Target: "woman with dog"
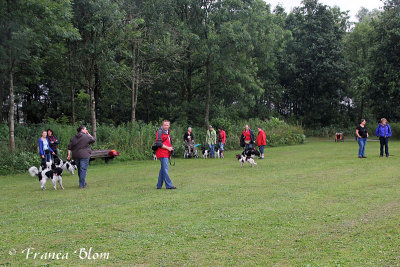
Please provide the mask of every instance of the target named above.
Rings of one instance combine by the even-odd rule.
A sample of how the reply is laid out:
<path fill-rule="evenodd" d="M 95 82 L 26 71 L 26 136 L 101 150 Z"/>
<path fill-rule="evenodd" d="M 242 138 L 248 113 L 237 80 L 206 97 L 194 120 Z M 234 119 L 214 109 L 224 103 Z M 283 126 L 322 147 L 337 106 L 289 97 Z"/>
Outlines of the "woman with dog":
<path fill-rule="evenodd" d="M 365 119 L 361 119 L 361 122 L 356 129 L 357 140 L 359 145 L 359 150 L 358 157 L 361 158 L 366 158 L 365 153 L 365 148 L 367 140 L 367 139 L 369 136 L 366 126 L 366 121 Z"/>
<path fill-rule="evenodd" d="M 382 118 L 381 121 L 381 123 L 379 123 L 377 128 L 376 131 L 376 136 L 379 138 L 380 142 L 380 157 L 383 157 L 383 147 L 385 147 L 385 153 L 386 157 L 389 157 L 389 152 L 388 143 L 390 136 L 391 138 L 392 133 L 390 125 L 387 122 L 386 118 Z"/>
<path fill-rule="evenodd" d="M 54 152 L 57 157 L 58 155 L 58 144 L 60 143 L 56 136 L 53 134 L 53 130 L 49 128 L 48 130 L 47 128 L 47 135 L 48 139 L 50 142 L 49 146 Z"/>
<path fill-rule="evenodd" d="M 245 150 L 249 150 L 253 148 L 253 145 L 255 141 L 255 137 L 253 132 L 248 125 L 245 125 L 245 128 L 243 132 L 242 133 L 240 140 L 240 145 L 243 147 L 245 147 Z"/>
<path fill-rule="evenodd" d="M 41 157 L 42 161 L 42 163 L 49 162 L 51 161 L 51 157 L 52 153 L 53 155 L 55 154 L 51 147 L 50 146 L 50 142 L 48 138 L 47 137 L 47 131 L 45 130 L 42 131 L 42 136 L 40 137 L 38 141 L 39 145 L 39 153 Z"/>
<path fill-rule="evenodd" d="M 169 162 L 171 155 L 173 151 L 172 143 L 170 133 L 171 132 L 170 127 L 170 120 L 164 120 L 160 128 L 156 134 L 156 144 L 158 148 L 156 151 L 156 157 L 160 160 L 161 166 L 158 178 L 157 189 L 161 189 L 165 181 L 166 189 L 177 189 L 173 185 L 168 173 L 169 169 Z"/>
<path fill-rule="evenodd" d="M 257 141 L 257 145 L 259 148 L 261 155 L 259 158 L 260 159 L 264 159 L 264 147 L 266 144 L 266 134 L 264 130 L 259 126 L 258 129 Z"/>
<path fill-rule="evenodd" d="M 215 147 L 217 140 L 216 132 L 210 124 L 209 127 L 209 128 L 206 133 L 206 143 L 208 144 L 210 152 L 210 158 L 214 158 Z"/>
<path fill-rule="evenodd" d="M 84 190 L 87 186 L 86 179 L 87 171 L 90 159 L 91 153 L 91 149 L 90 145 L 94 143 L 95 141 L 94 137 L 91 136 L 85 126 L 82 125 L 77 128 L 77 134 L 71 138 L 70 142 L 68 146 L 68 152 L 67 161 L 71 160 L 71 156 L 75 161 L 77 166 L 79 179 L 79 188 Z"/>

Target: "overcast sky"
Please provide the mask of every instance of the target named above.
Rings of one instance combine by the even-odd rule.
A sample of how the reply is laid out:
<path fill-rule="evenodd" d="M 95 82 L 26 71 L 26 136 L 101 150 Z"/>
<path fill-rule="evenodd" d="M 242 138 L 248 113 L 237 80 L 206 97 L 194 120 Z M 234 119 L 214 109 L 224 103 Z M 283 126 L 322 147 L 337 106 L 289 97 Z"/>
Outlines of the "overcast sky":
<path fill-rule="evenodd" d="M 351 21 L 357 21 L 355 16 L 358 11 L 362 6 L 370 10 L 377 8 L 381 8 L 384 4 L 379 0 L 319 0 L 319 2 L 329 6 L 339 6 L 341 10 L 345 11 L 350 10 Z M 293 7 L 300 6 L 301 0 L 264 0 L 268 3 L 271 4 L 272 10 L 278 3 L 282 5 L 285 9 L 288 14 Z"/>

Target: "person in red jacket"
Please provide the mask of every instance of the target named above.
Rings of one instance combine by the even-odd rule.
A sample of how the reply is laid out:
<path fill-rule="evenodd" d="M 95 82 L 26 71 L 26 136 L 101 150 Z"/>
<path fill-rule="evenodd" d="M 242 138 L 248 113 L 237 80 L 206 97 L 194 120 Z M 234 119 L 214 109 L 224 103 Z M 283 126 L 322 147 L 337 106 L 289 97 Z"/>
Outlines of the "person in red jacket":
<path fill-rule="evenodd" d="M 261 155 L 262 156 L 258 158 L 260 159 L 264 159 L 264 147 L 266 144 L 266 135 L 265 131 L 260 128 L 262 127 L 258 127 L 257 145 L 259 148 Z"/>
<path fill-rule="evenodd" d="M 221 125 L 220 127 L 219 125 L 218 130 L 219 134 L 218 135 L 219 148 L 220 148 L 222 154 L 222 158 L 224 158 L 224 147 L 226 143 L 226 134 Z"/>
<path fill-rule="evenodd" d="M 161 128 L 157 131 L 156 138 L 156 143 L 158 147 L 156 154 L 157 159 L 159 159 L 161 163 L 161 167 L 159 173 L 158 181 L 157 185 L 157 189 L 161 189 L 165 181 L 166 189 L 177 189 L 173 185 L 168 173 L 169 169 L 169 162 L 171 154 L 173 150 L 170 134 L 170 121 L 164 120 Z"/>

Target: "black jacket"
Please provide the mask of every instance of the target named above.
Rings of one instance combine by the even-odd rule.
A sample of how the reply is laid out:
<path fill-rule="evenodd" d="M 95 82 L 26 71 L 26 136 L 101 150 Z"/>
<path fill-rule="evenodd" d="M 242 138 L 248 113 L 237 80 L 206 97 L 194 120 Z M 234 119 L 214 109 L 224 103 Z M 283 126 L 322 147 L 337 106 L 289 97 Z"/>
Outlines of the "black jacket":
<path fill-rule="evenodd" d="M 187 131 L 186 131 L 184 135 L 184 141 L 188 141 L 188 137 L 189 135 Z M 194 135 L 192 131 L 190 134 L 190 135 L 192 142 L 194 139 Z"/>
<path fill-rule="evenodd" d="M 250 137 L 251 139 L 250 144 L 254 144 L 255 142 L 255 137 L 253 131 L 250 129 L 249 128 L 250 133 Z M 245 147 L 245 140 L 244 142 L 245 137 L 243 133 L 242 134 L 240 138 L 240 145 L 241 147 Z"/>

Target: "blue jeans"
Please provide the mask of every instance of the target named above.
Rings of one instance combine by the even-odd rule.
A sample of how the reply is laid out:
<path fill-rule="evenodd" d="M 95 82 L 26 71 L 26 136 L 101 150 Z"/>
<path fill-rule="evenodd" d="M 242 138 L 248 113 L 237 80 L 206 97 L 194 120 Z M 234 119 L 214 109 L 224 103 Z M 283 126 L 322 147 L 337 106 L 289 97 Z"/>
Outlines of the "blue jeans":
<path fill-rule="evenodd" d="M 253 146 L 252 144 L 245 144 L 245 150 L 250 150 L 254 147 Z"/>
<path fill-rule="evenodd" d="M 86 181 L 85 181 L 87 173 L 87 170 L 89 163 L 90 158 L 85 158 L 81 159 L 74 159 L 76 163 L 78 172 L 79 180 L 79 187 L 82 188 L 86 187 Z"/>
<path fill-rule="evenodd" d="M 264 154 L 264 145 L 260 146 L 259 147 L 260 153 L 263 154 Z"/>
<path fill-rule="evenodd" d="M 359 146 L 359 151 L 358 156 L 361 157 L 365 157 L 365 148 L 367 140 L 367 138 L 359 138 L 357 139 Z"/>
<path fill-rule="evenodd" d="M 44 158 L 41 158 L 43 163 L 50 162 L 52 157 L 51 153 L 44 153 Z"/>
<path fill-rule="evenodd" d="M 221 142 L 219 142 L 219 147 L 221 151 L 224 151 L 224 144 Z"/>
<path fill-rule="evenodd" d="M 214 158 L 214 152 L 215 148 L 214 150 L 215 145 L 213 144 L 209 144 L 210 157 L 213 158 Z"/>
<path fill-rule="evenodd" d="M 167 189 L 173 187 L 172 181 L 171 181 L 168 173 L 169 169 L 169 158 L 159 158 L 160 162 L 161 162 L 161 166 L 158 179 L 157 188 L 162 188 L 164 181 Z"/>

